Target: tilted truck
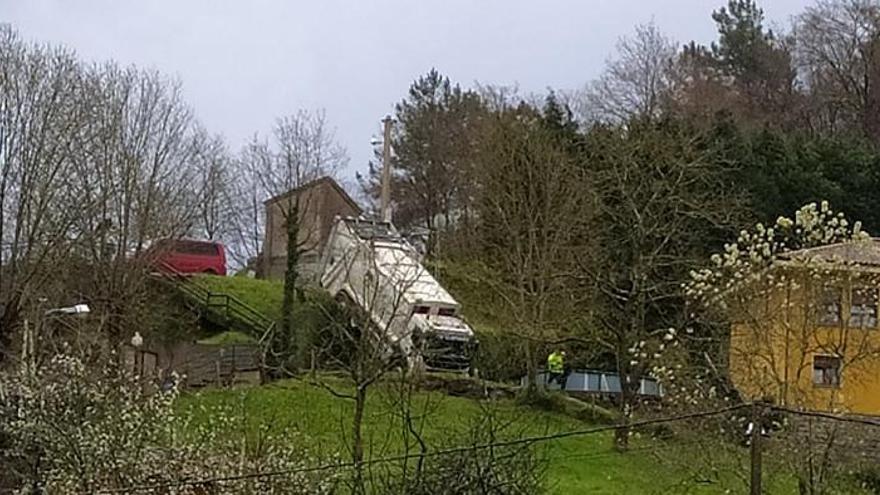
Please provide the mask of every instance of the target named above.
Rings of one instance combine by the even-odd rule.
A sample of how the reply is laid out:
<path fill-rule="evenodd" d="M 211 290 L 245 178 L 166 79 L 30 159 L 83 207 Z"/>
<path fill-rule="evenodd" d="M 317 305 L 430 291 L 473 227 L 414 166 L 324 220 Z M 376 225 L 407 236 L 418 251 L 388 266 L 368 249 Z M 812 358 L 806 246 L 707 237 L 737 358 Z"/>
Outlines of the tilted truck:
<path fill-rule="evenodd" d="M 369 315 L 369 330 L 378 339 L 387 359 L 404 359 L 410 368 L 470 371 L 474 352 L 477 344 L 473 330 L 459 315 L 460 305 L 437 281 L 420 262 L 418 252 L 397 230 L 391 223 L 350 217 L 337 217 L 322 254 L 320 284 L 340 303 L 352 306 Z"/>

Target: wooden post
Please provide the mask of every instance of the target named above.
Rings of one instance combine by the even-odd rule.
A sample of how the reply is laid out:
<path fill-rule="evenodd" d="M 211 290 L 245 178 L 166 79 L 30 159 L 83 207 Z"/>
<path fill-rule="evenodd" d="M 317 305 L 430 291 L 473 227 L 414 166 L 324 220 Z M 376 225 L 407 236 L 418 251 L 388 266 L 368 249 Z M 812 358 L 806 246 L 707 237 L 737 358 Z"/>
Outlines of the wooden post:
<path fill-rule="evenodd" d="M 389 222 L 391 221 L 391 176 L 391 135 L 392 117 L 389 115 L 383 119 L 383 165 L 381 180 L 380 212 L 382 221 Z"/>
<path fill-rule="evenodd" d="M 216 386 L 223 386 L 221 366 L 222 366 L 222 360 L 224 356 L 224 351 L 221 346 L 216 357 L 215 365 L 216 371 Z"/>
<path fill-rule="evenodd" d="M 752 426 L 750 434 L 750 460 L 751 470 L 750 495 L 762 495 L 762 436 L 763 408 L 760 403 L 755 403 L 752 408 L 752 419 L 751 417 Z"/>
<path fill-rule="evenodd" d="M 143 354 L 140 348 L 136 347 L 134 349 L 134 360 L 135 374 L 139 380 L 142 378 L 143 372 Z"/>

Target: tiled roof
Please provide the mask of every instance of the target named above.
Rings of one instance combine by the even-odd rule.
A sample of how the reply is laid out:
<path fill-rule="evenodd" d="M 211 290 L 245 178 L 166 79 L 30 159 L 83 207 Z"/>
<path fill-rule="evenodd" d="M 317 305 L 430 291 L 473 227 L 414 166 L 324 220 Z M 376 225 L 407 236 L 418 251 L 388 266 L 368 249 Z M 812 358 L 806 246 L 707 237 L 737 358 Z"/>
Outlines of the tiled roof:
<path fill-rule="evenodd" d="M 301 192 L 315 187 L 325 183 L 329 184 L 344 200 L 358 212 L 362 212 L 362 209 L 348 194 L 334 179 L 328 176 L 324 176 L 306 183 L 296 188 L 295 188 L 264 201 L 264 204 L 274 203 L 275 202 Z"/>
<path fill-rule="evenodd" d="M 785 254 L 782 258 L 792 261 L 811 261 L 842 262 L 866 266 L 880 266 L 880 239 L 874 238 L 869 240 L 839 243 L 794 251 Z"/>

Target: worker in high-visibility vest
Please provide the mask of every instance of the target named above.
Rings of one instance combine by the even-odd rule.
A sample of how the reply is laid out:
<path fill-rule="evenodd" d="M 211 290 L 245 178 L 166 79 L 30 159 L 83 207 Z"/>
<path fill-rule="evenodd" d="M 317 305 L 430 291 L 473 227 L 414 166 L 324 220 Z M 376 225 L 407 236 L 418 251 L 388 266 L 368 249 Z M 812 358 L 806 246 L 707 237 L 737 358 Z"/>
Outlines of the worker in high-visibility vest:
<path fill-rule="evenodd" d="M 550 354 L 547 359 L 548 385 L 555 381 L 564 391 L 568 374 L 564 363 L 565 351 L 557 350 Z"/>

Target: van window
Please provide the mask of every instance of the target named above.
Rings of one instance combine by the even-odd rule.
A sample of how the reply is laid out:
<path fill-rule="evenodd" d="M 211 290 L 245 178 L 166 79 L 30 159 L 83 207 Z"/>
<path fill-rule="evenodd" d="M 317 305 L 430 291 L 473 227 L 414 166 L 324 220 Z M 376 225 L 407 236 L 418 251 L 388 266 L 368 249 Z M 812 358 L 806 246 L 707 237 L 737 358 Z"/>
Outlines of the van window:
<path fill-rule="evenodd" d="M 413 314 L 428 314 L 430 309 L 428 306 L 418 305 L 420 306 L 415 306 L 413 309 Z"/>
<path fill-rule="evenodd" d="M 454 308 L 439 308 L 438 311 L 438 315 L 441 316 L 455 316 L 456 312 Z"/>
<path fill-rule="evenodd" d="M 188 241 L 180 241 L 175 244 L 175 252 L 191 255 L 212 256 L 218 255 L 218 248 L 216 244 L 212 243 Z"/>

